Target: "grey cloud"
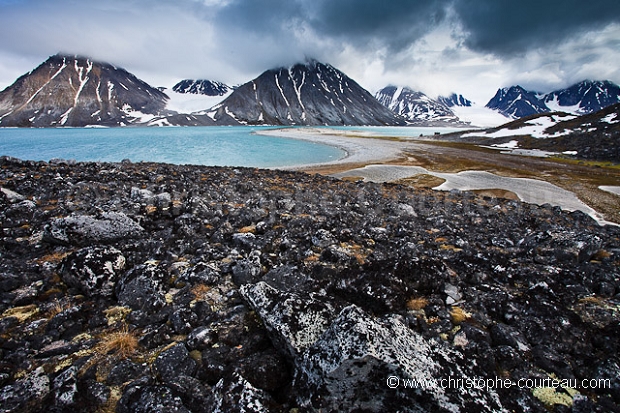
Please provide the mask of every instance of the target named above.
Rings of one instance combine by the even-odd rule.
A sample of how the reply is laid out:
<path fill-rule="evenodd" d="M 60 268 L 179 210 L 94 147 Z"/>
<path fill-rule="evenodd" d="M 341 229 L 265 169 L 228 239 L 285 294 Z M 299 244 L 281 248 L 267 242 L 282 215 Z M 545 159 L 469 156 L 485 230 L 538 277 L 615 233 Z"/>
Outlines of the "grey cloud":
<path fill-rule="evenodd" d="M 289 35 L 300 26 L 306 26 L 322 38 L 352 45 L 360 49 L 384 47 L 393 52 L 402 51 L 448 18 L 459 24 L 464 31 L 463 44 L 476 51 L 504 56 L 518 55 L 532 48 L 552 46 L 588 30 L 599 29 L 613 22 L 620 22 L 620 3 L 616 0 L 518 0 L 357 0 L 233 0 L 219 10 L 214 22 L 224 29 L 226 25 L 240 27 L 255 34 L 279 39 L 286 44 Z"/>
<path fill-rule="evenodd" d="M 385 46 L 394 51 L 400 51 L 425 34 L 445 18 L 445 7 L 448 2 L 444 0 L 392 0 L 388 2 L 373 0 L 343 0 L 337 1 L 321 0 L 315 2 L 316 6 L 311 22 L 313 27 L 318 31 L 325 34 L 347 40 L 357 45 L 361 45 L 371 40 Z"/>
<path fill-rule="evenodd" d="M 620 3 L 616 0 L 554 0 L 550 1 L 530 0 L 509 1 L 487 0 L 456 0 L 453 4 L 455 12 L 467 33 L 465 44 L 474 50 L 506 56 L 522 53 L 530 49 L 537 48 L 552 47 L 572 37 L 581 35 L 586 31 L 600 29 L 613 22 L 620 22 Z"/>
<path fill-rule="evenodd" d="M 495 57 L 514 68 L 520 65 L 520 56 L 533 49 L 539 57 L 535 63 L 542 67 L 550 63 L 547 52 L 561 50 L 566 52 L 553 54 L 560 78 L 571 73 L 581 77 L 585 69 L 574 69 L 579 65 L 588 66 L 590 72 L 600 73 L 602 65 L 589 63 L 605 61 L 605 66 L 617 66 L 618 36 L 614 33 L 596 37 L 597 44 L 591 46 L 593 58 L 584 65 L 579 57 L 588 54 L 581 41 L 579 50 L 564 48 L 589 31 L 603 29 L 613 22 L 620 22 L 620 2 L 615 0 L 246 0 L 109 0 L 105 2 L 90 0 L 0 0 L 0 38 L 6 39 L 0 47 L 0 53 L 44 58 L 59 51 L 84 54 L 140 72 L 157 74 L 163 78 L 207 76 L 230 82 L 243 82 L 271 67 L 292 64 L 308 55 L 361 74 L 418 76 L 421 71 L 464 70 L 458 64 L 458 59 L 466 59 L 472 52 Z M 424 51 L 424 36 L 439 27 L 452 29 L 453 43 L 436 46 L 435 54 L 415 51 Z M 371 64 L 376 64 L 369 72 L 364 68 Z"/>

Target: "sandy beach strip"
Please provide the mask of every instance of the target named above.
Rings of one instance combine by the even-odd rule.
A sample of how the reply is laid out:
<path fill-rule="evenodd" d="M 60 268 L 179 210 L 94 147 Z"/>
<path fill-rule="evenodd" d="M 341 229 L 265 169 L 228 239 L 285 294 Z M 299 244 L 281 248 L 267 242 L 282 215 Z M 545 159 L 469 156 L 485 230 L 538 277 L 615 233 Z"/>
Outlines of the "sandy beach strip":
<path fill-rule="evenodd" d="M 411 143 L 387 139 L 346 136 L 350 131 L 341 131 L 307 127 L 309 128 L 288 128 L 259 131 L 254 132 L 260 135 L 304 140 L 336 147 L 345 152 L 345 156 L 339 159 L 318 164 L 298 165 L 285 168 L 295 170 L 315 169 L 320 167 L 347 164 L 355 164 L 384 163 L 397 160 L 403 157 L 402 150 L 416 146 Z"/>

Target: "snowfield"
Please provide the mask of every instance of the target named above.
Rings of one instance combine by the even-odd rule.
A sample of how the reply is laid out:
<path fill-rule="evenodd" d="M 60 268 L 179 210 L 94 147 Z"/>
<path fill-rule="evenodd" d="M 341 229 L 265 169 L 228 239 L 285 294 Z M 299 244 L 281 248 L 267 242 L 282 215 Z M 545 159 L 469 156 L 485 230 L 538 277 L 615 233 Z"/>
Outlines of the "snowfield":
<path fill-rule="evenodd" d="M 184 94 L 175 92 L 168 88 L 165 92 L 170 98 L 167 104 L 166 109 L 182 113 L 190 113 L 204 111 L 211 108 L 226 99 L 232 92 L 222 96 L 210 96 L 194 94 Z"/>
<path fill-rule="evenodd" d="M 525 126 L 515 129 L 503 128 L 493 132 L 473 132 L 465 134 L 461 137 L 479 137 L 500 138 L 514 136 L 526 136 L 528 135 L 537 138 L 549 138 L 561 136 L 569 134 L 572 131 L 568 130 L 551 134 L 544 133 L 549 128 L 560 122 L 574 119 L 578 116 L 570 115 L 565 116 L 550 114 L 552 115 L 542 116 L 528 121 L 524 123 Z"/>

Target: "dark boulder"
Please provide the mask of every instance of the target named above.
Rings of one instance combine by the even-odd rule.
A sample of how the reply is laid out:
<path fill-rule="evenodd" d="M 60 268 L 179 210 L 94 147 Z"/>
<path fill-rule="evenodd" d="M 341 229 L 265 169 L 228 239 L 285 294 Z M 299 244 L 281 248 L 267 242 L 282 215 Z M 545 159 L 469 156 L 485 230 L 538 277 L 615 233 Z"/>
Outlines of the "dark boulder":
<path fill-rule="evenodd" d="M 63 281 L 68 285 L 76 288 L 88 296 L 93 297 L 101 297 L 108 298 L 113 296 L 115 287 L 120 274 L 125 267 L 125 258 L 120 251 L 113 247 L 87 247 L 73 253 L 64 260 L 61 269 Z"/>

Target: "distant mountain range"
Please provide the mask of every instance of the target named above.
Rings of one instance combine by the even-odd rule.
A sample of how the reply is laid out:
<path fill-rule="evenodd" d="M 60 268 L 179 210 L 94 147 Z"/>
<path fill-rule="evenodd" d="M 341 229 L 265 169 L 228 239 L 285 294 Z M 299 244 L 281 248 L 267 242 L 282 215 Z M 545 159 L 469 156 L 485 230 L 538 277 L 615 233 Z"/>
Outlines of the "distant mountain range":
<path fill-rule="evenodd" d="M 437 99 L 433 99 L 421 92 L 415 91 L 407 87 L 387 86 L 376 93 L 375 96 L 377 100 L 392 111 L 406 120 L 409 125 L 424 126 L 463 126 L 468 124 L 466 122 L 462 122 L 450 108 L 454 106 L 471 106 L 471 102 L 460 95 L 453 94 L 451 97 L 441 97 Z"/>
<path fill-rule="evenodd" d="M 59 54 L 49 58 L 38 67 L 21 77 L 0 93 L 0 127 L 124 126 L 133 125 L 157 126 L 180 125 L 184 126 L 223 125 L 367 125 L 465 126 L 470 123 L 459 118 L 455 113 L 464 114 L 475 105 L 458 93 L 435 99 L 406 87 L 387 86 L 374 96 L 342 72 L 332 66 L 313 60 L 291 66 L 268 70 L 256 78 L 236 88 L 211 80 L 183 80 L 173 87 L 174 96 L 189 94 L 222 97 L 223 101 L 210 108 L 191 113 L 180 113 L 167 109 L 170 99 L 160 88 L 154 88 L 125 70 L 107 63 L 97 62 L 85 57 Z M 514 118 L 560 110 L 575 114 L 591 113 L 620 101 L 620 87 L 611 82 L 584 81 L 568 88 L 544 94 L 528 91 L 519 86 L 500 89 L 483 110 L 495 110 L 507 117 Z"/>
<path fill-rule="evenodd" d="M 550 92 L 545 94 L 526 90 L 520 86 L 514 86 L 507 88 L 499 89 L 494 97 L 487 103 L 486 107 L 497 111 L 508 117 L 515 119 L 536 114 L 558 111 L 581 115 L 595 112 L 620 102 L 620 86 L 608 81 L 595 81 L 585 80 L 568 88 Z"/>
<path fill-rule="evenodd" d="M 51 57 L 36 69 L 22 76 L 13 84 L 0 93 L 0 127 L 116 126 L 137 125 L 147 126 L 258 125 L 404 125 L 405 121 L 378 102 L 372 95 L 343 73 L 331 66 L 313 60 L 287 68 L 268 70 L 255 79 L 237 88 L 222 102 L 210 109 L 190 114 L 179 113 L 165 109 L 169 97 L 159 89 L 150 86 L 125 70 L 106 63 L 96 62 L 84 57 L 59 54 Z M 177 84 L 173 89 L 176 93 L 224 94 L 230 91 L 228 86 L 217 82 L 187 80 Z"/>
<path fill-rule="evenodd" d="M 223 83 L 209 80 L 195 80 L 187 79 L 181 81 L 173 86 L 172 90 L 175 92 L 185 94 L 194 94 L 210 96 L 223 96 L 233 90 L 233 88 Z"/>

